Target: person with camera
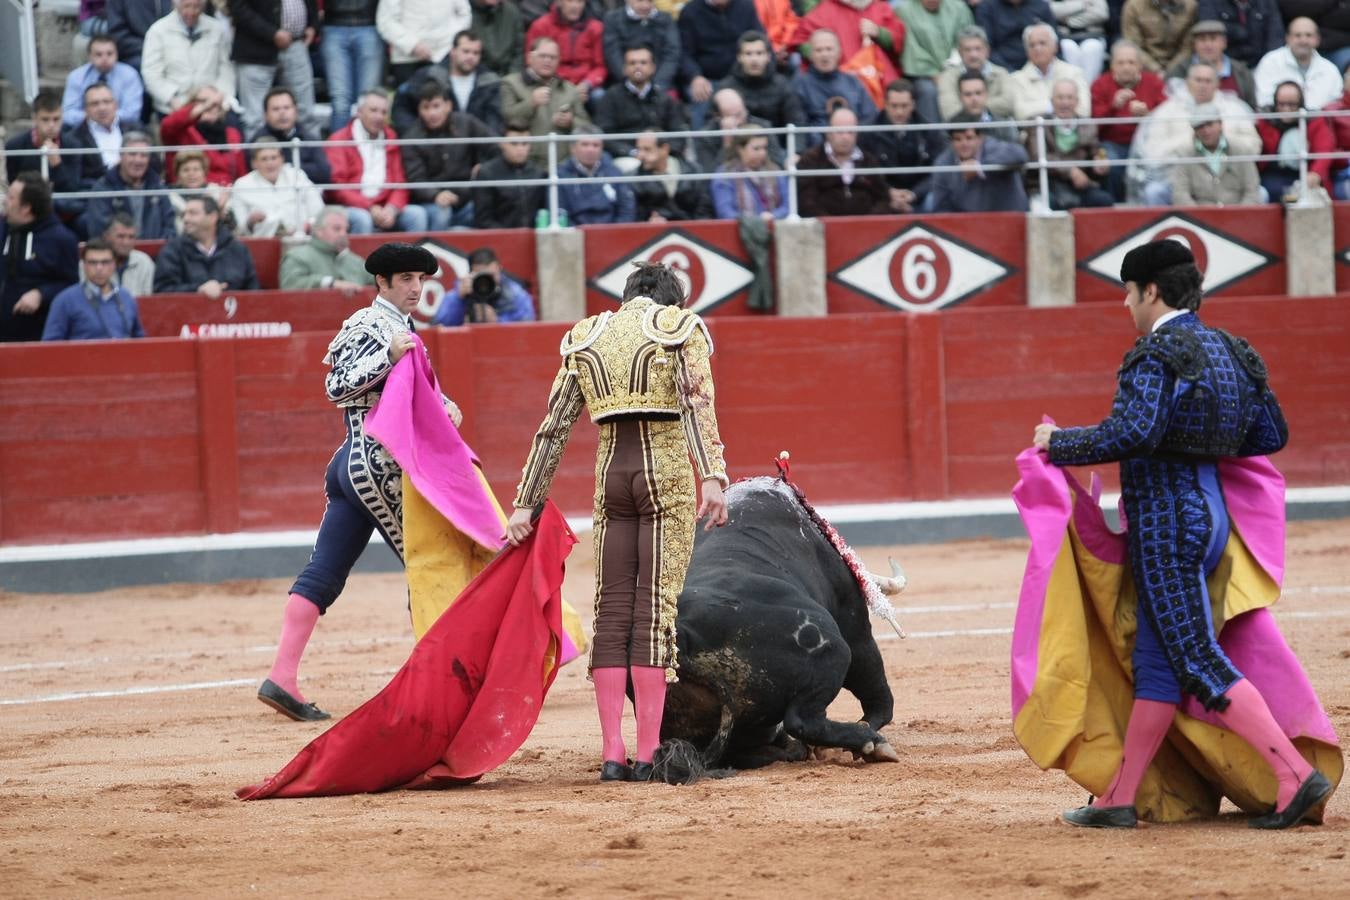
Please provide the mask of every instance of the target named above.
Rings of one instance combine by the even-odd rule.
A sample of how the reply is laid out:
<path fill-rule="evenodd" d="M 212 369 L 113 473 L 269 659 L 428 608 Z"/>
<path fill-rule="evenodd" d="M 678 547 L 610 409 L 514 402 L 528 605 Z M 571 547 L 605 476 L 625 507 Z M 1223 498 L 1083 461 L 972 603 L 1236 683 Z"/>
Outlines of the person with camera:
<path fill-rule="evenodd" d="M 467 323 L 516 322 L 534 321 L 536 317 L 532 297 L 521 284 L 503 274 L 500 262 L 494 250 L 485 247 L 474 250 L 468 257 L 469 270 L 443 298 L 432 324 L 444 326 L 459 326 Z"/>

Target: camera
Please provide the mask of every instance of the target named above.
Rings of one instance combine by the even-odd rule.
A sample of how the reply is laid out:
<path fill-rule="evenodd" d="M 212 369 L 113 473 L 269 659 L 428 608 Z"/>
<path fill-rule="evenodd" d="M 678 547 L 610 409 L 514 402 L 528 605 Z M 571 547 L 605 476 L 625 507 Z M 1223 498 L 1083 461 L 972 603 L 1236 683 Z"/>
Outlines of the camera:
<path fill-rule="evenodd" d="M 491 272 L 483 271 L 472 276 L 471 289 L 472 301 L 476 303 L 494 303 L 501 297 L 501 286 L 496 276 Z"/>

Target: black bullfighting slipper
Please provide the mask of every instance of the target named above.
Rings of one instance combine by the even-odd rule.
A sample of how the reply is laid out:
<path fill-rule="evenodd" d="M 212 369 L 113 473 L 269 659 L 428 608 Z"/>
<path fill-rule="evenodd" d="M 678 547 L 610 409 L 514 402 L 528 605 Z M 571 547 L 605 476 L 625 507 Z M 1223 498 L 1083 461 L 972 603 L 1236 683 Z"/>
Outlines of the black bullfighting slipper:
<path fill-rule="evenodd" d="M 1137 814 L 1134 806 L 1097 807 L 1089 805 L 1065 812 L 1061 815 L 1065 822 L 1080 827 L 1107 828 L 1135 828 L 1137 824 Z"/>
<path fill-rule="evenodd" d="M 1332 792 L 1332 785 L 1326 777 L 1315 769 L 1310 776 L 1302 783 L 1294 796 L 1284 810 L 1275 812 L 1248 820 L 1248 827 L 1258 829 L 1285 829 L 1298 824 L 1308 812 L 1325 799 Z"/>
<path fill-rule="evenodd" d="M 321 710 L 312 703 L 302 702 L 269 679 L 265 679 L 257 693 L 258 699 L 270 707 L 295 721 L 318 721 L 330 719 L 330 714 Z"/>
<path fill-rule="evenodd" d="M 650 762 L 639 762 L 634 763 L 632 767 L 630 780 L 637 782 L 648 782 L 652 780 L 654 764 Z"/>
<path fill-rule="evenodd" d="M 600 774 L 600 781 L 604 782 L 619 781 L 628 781 L 632 780 L 633 769 L 628 765 L 620 762 L 606 760 L 603 764 Z"/>

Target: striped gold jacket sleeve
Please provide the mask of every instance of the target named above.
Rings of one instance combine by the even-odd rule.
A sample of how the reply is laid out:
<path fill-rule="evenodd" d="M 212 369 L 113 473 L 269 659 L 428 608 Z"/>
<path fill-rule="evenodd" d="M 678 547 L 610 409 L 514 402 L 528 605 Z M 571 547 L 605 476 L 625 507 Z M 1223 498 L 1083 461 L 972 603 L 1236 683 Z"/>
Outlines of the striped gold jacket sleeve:
<path fill-rule="evenodd" d="M 724 445 L 720 438 L 715 409 L 715 395 L 708 342 L 701 328 L 694 328 L 690 336 L 675 354 L 677 365 L 676 375 L 682 422 L 687 442 L 701 481 L 715 477 L 725 489 L 728 484 L 724 454 Z"/>
<path fill-rule="evenodd" d="M 584 397 L 574 373 L 569 369 L 568 360 L 564 360 L 550 390 L 547 413 L 534 437 L 530 453 L 525 463 L 513 505 L 518 508 L 532 508 L 546 499 L 573 427 L 584 405 Z"/>

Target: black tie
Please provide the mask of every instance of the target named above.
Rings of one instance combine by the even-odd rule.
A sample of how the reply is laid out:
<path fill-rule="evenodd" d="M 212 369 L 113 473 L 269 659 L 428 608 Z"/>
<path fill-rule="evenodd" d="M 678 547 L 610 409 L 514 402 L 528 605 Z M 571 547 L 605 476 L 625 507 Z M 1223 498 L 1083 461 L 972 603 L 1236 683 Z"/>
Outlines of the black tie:
<path fill-rule="evenodd" d="M 201 36 L 200 31 L 195 27 L 190 27 L 187 34 L 190 43 L 195 44 Z"/>
<path fill-rule="evenodd" d="M 108 73 L 104 72 L 100 72 L 97 78 L 97 82 L 100 84 L 107 84 L 108 78 Z"/>

